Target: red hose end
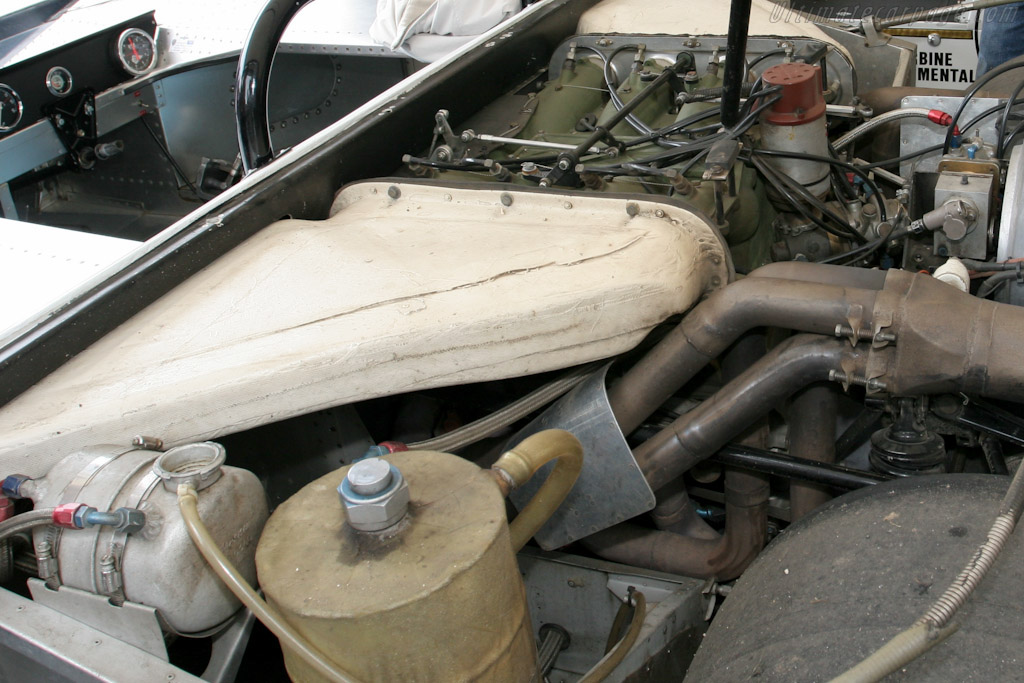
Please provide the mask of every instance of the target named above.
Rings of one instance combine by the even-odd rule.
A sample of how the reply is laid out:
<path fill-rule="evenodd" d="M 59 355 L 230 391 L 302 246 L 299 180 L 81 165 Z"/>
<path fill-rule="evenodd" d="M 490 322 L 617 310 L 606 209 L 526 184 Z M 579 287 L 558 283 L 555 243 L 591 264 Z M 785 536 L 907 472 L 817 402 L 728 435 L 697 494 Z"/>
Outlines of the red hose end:
<path fill-rule="evenodd" d="M 928 119 L 934 123 L 943 126 L 949 126 L 953 120 L 951 115 L 942 111 L 933 109 L 928 112 Z"/>
<path fill-rule="evenodd" d="M 5 496 L 0 495 L 0 522 L 4 521 L 14 515 L 14 502 Z"/>
<path fill-rule="evenodd" d="M 82 528 L 76 525 L 75 516 L 79 509 L 86 506 L 81 503 L 68 503 L 55 508 L 52 514 L 52 520 L 54 525 L 64 528 L 75 529 Z"/>
<path fill-rule="evenodd" d="M 409 451 L 408 446 L 404 443 L 396 441 L 384 441 L 378 444 L 378 446 L 384 449 L 389 453 Z"/>

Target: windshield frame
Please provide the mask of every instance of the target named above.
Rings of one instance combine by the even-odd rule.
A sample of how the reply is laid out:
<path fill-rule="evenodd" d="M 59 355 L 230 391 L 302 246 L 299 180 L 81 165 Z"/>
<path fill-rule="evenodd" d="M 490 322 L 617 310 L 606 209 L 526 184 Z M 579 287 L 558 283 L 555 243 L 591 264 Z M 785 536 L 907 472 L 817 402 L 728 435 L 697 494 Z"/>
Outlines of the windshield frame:
<path fill-rule="evenodd" d="M 6 58 L 34 36 L 39 30 L 59 17 L 78 0 L 30 0 L 18 7 L 0 14 L 0 63 L 3 63 Z"/>

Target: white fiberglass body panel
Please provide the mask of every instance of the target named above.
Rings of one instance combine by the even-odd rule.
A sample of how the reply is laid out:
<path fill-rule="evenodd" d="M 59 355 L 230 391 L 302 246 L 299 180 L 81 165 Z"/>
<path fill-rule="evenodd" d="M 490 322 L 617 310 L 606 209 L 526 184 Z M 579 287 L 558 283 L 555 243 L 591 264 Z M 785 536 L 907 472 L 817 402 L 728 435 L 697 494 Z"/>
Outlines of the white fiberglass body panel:
<path fill-rule="evenodd" d="M 39 475 L 64 454 L 91 443 L 126 443 L 136 434 L 154 435 L 170 445 L 206 439 L 328 407 L 401 392 L 538 373 L 616 355 L 636 345 L 657 323 L 692 306 L 707 290 L 728 281 L 728 259 L 720 238 L 706 219 L 681 206 L 665 202 L 494 189 L 458 189 L 406 183 L 365 182 L 341 191 L 329 220 L 318 221 L 283 220 L 263 230 L 159 300 L 9 404 L 0 415 L 0 464 L 3 470 Z"/>

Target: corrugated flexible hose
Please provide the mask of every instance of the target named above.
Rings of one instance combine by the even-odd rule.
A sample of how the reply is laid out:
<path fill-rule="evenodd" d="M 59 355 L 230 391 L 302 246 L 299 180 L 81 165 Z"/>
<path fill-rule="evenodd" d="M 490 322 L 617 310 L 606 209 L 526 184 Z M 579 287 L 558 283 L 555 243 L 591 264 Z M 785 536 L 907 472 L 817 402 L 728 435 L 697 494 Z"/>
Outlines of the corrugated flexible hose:
<path fill-rule="evenodd" d="M 1024 465 L 1017 470 L 1005 495 L 998 514 L 983 543 L 979 547 L 965 567 L 937 601 L 909 628 L 900 633 L 863 661 L 834 679 L 832 683 L 854 683 L 878 681 L 906 665 L 955 632 L 957 625 L 949 623 L 966 602 L 994 563 L 1013 532 L 1024 505 Z"/>

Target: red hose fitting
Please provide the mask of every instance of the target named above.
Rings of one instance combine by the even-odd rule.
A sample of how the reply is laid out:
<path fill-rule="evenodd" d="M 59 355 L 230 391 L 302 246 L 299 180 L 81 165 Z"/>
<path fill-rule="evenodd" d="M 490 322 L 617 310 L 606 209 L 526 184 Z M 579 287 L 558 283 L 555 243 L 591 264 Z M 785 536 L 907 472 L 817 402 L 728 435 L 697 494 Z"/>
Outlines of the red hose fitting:
<path fill-rule="evenodd" d="M 940 110 L 935 110 L 933 109 L 928 112 L 928 119 L 934 123 L 943 126 L 949 126 L 953 120 L 951 115 Z"/>
<path fill-rule="evenodd" d="M 13 501 L 5 496 L 0 495 L 0 523 L 13 516 L 14 512 L 14 505 Z"/>
<path fill-rule="evenodd" d="M 83 528 L 76 524 L 75 516 L 81 507 L 88 507 L 81 503 L 68 503 L 55 508 L 52 515 L 52 520 L 54 525 L 64 528 L 74 529 Z"/>
<path fill-rule="evenodd" d="M 384 449 L 389 453 L 402 452 L 409 450 L 406 444 L 398 441 L 383 441 L 378 444 L 378 446 Z"/>

